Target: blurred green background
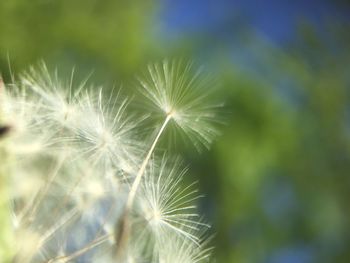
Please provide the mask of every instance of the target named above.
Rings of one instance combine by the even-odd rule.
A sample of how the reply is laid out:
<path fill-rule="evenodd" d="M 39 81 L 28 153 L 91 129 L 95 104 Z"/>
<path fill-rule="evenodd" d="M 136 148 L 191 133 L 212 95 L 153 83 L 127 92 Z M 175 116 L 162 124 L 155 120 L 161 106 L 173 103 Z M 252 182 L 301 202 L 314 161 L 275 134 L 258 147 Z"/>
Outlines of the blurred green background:
<path fill-rule="evenodd" d="M 350 262 L 350 18 L 350 3 L 346 1 L 281 1 L 177 0 L 128 0 L 1 0 L 0 5 L 0 69 L 5 81 L 10 81 L 10 69 L 16 74 L 42 60 L 68 74 L 75 65 L 78 78 L 93 72 L 92 81 L 97 84 L 129 83 L 148 62 L 177 57 L 193 59 L 211 70 L 220 84 L 219 93 L 227 101 L 223 113 L 228 121 L 211 151 L 200 155 L 187 153 L 186 158 L 190 164 L 192 180 L 198 179 L 201 192 L 206 194 L 199 206 L 206 219 L 213 224 L 212 232 L 216 234 L 213 241 L 215 263 L 273 263 Z"/>

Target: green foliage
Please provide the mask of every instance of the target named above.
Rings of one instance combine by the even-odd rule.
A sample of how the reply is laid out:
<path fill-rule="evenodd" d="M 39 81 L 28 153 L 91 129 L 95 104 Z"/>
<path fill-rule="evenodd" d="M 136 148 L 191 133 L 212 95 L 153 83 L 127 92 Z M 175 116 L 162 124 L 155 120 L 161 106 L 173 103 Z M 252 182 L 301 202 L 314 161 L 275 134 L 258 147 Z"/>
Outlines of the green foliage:
<path fill-rule="evenodd" d="M 349 51 L 350 43 L 345 34 L 340 35 L 342 28 L 336 27 L 329 31 L 329 38 L 325 41 L 310 28 L 305 26 L 303 35 L 294 45 L 289 48 L 288 52 L 265 46 L 260 61 L 264 66 L 264 74 L 236 74 L 237 70 L 231 69 L 229 76 L 225 78 L 225 88 L 232 114 L 232 121 L 217 144 L 212 163 L 217 177 L 219 190 L 213 190 L 213 198 L 219 206 L 215 211 L 216 226 L 218 226 L 217 247 L 220 262 L 260 262 L 281 250 L 288 248 L 302 247 L 309 250 L 315 262 L 345 262 L 350 258 L 347 232 L 350 228 L 348 203 L 349 197 L 350 173 L 349 98 Z M 258 42 L 257 46 L 263 47 L 264 43 Z"/>
<path fill-rule="evenodd" d="M 19 71 L 34 63 L 39 59 L 44 58 L 54 64 L 61 63 L 67 63 L 71 65 L 81 65 L 92 64 L 109 71 L 113 74 L 117 73 L 123 75 L 128 74 L 147 58 L 150 51 L 150 25 L 153 9 L 153 2 L 149 0 L 144 1 L 136 0 L 130 1 L 112 0 L 98 1 L 94 0 L 78 1 L 65 0 L 61 1 L 47 1 L 37 0 L 33 1 L 18 0 L 14 1 L 0 1 L 0 26 L 1 30 L 0 53 L 0 64 L 2 70 L 7 70 L 9 57 L 14 70 Z M 7 71 L 6 78 L 10 78 Z M 86 68 L 91 71 L 91 66 Z"/>

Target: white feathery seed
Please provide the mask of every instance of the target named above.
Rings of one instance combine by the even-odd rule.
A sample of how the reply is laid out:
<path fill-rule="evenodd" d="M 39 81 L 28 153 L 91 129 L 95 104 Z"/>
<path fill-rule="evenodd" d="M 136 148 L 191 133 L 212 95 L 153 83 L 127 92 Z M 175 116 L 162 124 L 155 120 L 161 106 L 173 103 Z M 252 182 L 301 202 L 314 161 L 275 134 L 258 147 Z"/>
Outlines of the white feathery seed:
<path fill-rule="evenodd" d="M 200 244 L 196 244 L 183 239 L 178 237 L 179 236 L 174 236 L 163 238 L 162 242 L 158 243 L 158 256 L 157 263 L 179 263 L 177 262 L 186 263 L 200 263 L 209 262 L 210 255 L 213 248 L 207 246 L 207 241 L 203 235 L 199 237 L 200 241 Z"/>
<path fill-rule="evenodd" d="M 107 97 L 105 89 L 86 85 L 87 79 L 75 86 L 74 71 L 68 81 L 61 81 L 57 72 L 52 75 L 44 63 L 37 69 L 32 67 L 18 82 L 7 86 L 0 94 L 0 111 L 5 122 L 11 129 L 10 135 L 6 137 L 6 151 L 12 159 L 9 165 L 11 204 L 14 233 L 17 245 L 14 261 L 18 263 L 55 262 L 110 262 L 131 263 L 135 262 L 172 263 L 195 263 L 206 262 L 210 255 L 203 233 L 208 226 L 202 222 L 196 211 L 195 202 L 199 196 L 194 183 L 184 187 L 183 178 L 188 170 L 181 167 L 179 159 L 158 155 L 158 142 L 166 131 L 177 132 L 190 139 L 198 149 L 208 146 L 217 134 L 215 111 L 216 106 L 208 102 L 207 79 L 198 71 L 193 70 L 193 65 L 182 61 L 164 62 L 148 66 L 148 73 L 141 79 L 142 93 L 149 104 L 148 112 L 132 112 L 129 106 L 133 101 L 112 90 Z M 146 116 L 163 116 L 153 132 L 146 128 L 143 122 Z"/>
<path fill-rule="evenodd" d="M 136 208 L 142 215 L 148 226 L 154 234 L 156 239 L 171 233 L 182 236 L 184 239 L 188 239 L 197 244 L 199 241 L 195 231 L 200 231 L 199 226 L 203 227 L 207 225 L 198 222 L 200 217 L 196 212 L 194 202 L 200 197 L 196 188 L 191 184 L 185 187 L 181 187 L 183 177 L 186 173 L 186 169 L 181 169 L 181 163 L 178 159 L 174 161 L 174 165 L 170 166 L 166 158 L 164 156 L 158 168 L 156 164 L 151 164 L 149 169 L 146 173 L 142 187 L 140 190 L 137 204 L 140 206 Z"/>
<path fill-rule="evenodd" d="M 92 92 L 86 94 L 80 102 L 79 106 L 82 110 L 83 114 L 81 119 L 74 129 L 75 136 L 74 141 L 79 144 L 79 154 L 87 158 L 96 163 L 100 161 L 114 166 L 129 174 L 135 172 L 136 166 L 139 162 L 139 157 L 142 153 L 143 145 L 135 139 L 134 132 L 141 119 L 127 114 L 127 108 L 129 103 L 129 99 L 123 99 L 119 101 L 119 94 L 115 95 L 111 94 L 107 101 L 103 99 L 102 88 L 97 94 Z"/>
<path fill-rule="evenodd" d="M 166 60 L 161 63 L 150 64 L 147 71 L 139 81 L 141 86 L 140 91 L 148 100 L 150 108 L 156 113 L 161 113 L 168 116 L 171 115 L 174 125 L 181 136 L 190 140 L 199 151 L 203 147 L 208 148 L 214 138 L 219 134 L 216 125 L 219 121 L 215 113 L 219 105 L 208 102 L 209 96 L 213 86 L 209 86 L 213 83 L 202 71 L 193 69 L 193 64 L 179 60 L 171 61 Z"/>

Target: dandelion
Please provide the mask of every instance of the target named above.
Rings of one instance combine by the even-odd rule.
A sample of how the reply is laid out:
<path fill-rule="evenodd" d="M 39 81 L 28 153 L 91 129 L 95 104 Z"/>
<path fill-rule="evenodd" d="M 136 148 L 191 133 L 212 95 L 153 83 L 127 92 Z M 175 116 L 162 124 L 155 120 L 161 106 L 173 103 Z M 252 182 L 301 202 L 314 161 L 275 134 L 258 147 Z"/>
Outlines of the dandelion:
<path fill-rule="evenodd" d="M 148 100 L 150 108 L 157 115 L 166 116 L 166 121 L 172 121 L 176 129 L 184 137 L 189 139 L 199 151 L 203 146 L 209 148 L 212 141 L 218 134 L 216 125 L 219 121 L 218 116 L 215 115 L 216 109 L 221 106 L 208 101 L 210 93 L 213 89 L 212 82 L 201 70 L 193 70 L 193 64 L 179 60 L 170 62 L 166 60 L 162 63 L 154 64 L 150 64 L 143 78 L 138 78 L 141 85 L 140 91 Z"/>
<path fill-rule="evenodd" d="M 186 263 L 193 263 L 208 262 L 212 248 L 206 248 L 207 241 L 204 236 L 200 236 L 200 244 L 196 244 L 182 239 L 177 236 L 173 237 L 164 238 L 161 243 L 158 244 L 159 253 L 158 258 L 156 262 L 163 263 L 175 263 L 179 262 Z"/>
<path fill-rule="evenodd" d="M 179 235 L 198 244 L 198 238 L 194 232 L 199 230 L 198 226 L 207 226 L 198 222 L 199 216 L 196 212 L 193 202 L 200 197 L 197 193 L 197 189 L 192 184 L 182 189 L 181 185 L 183 177 L 186 173 L 186 169 L 181 169 L 179 160 L 175 160 L 175 164 L 170 168 L 167 160 L 164 156 L 158 168 L 155 164 L 150 164 L 150 169 L 146 172 L 142 187 L 141 187 L 137 202 L 139 207 L 135 210 L 140 212 L 147 225 L 158 239 L 172 231 L 175 235 Z"/>
<path fill-rule="evenodd" d="M 87 79 L 83 81 L 73 90 L 74 70 L 73 70 L 69 81 L 61 81 L 56 70 L 54 75 L 50 74 L 48 69 L 44 63 L 41 63 L 39 69 L 31 67 L 29 71 L 21 76 L 21 84 L 41 100 L 41 109 L 44 111 L 41 117 L 50 125 L 56 125 L 56 130 L 62 130 L 57 127 L 68 127 L 75 124 L 73 123 L 80 118 L 80 114 L 78 107 L 78 103 L 81 99 L 81 91 L 86 88 Z"/>
<path fill-rule="evenodd" d="M 139 162 L 139 157 L 143 152 L 143 145 L 135 139 L 134 133 L 142 119 L 135 116 L 133 114 L 127 115 L 127 108 L 129 103 L 129 99 L 123 99 L 119 104 L 119 93 L 114 96 L 113 92 L 107 100 L 103 100 L 102 93 L 102 88 L 97 94 L 91 93 L 87 93 L 79 103 L 79 107 L 83 113 L 80 120 L 73 129 L 76 136 L 75 140 L 79 145 L 80 154 L 87 157 L 95 162 L 101 161 L 113 163 L 115 167 L 118 167 L 128 174 L 132 173 Z M 113 98 L 115 101 L 111 102 Z"/>
<path fill-rule="evenodd" d="M 14 256 L 11 261 L 20 263 L 47 262 L 144 262 L 164 263 L 181 262 L 187 263 L 204 262 L 208 259 L 209 253 L 203 233 L 209 227 L 201 221 L 194 204 L 199 197 L 194 184 L 182 187 L 187 169 L 183 169 L 179 159 L 164 156 L 159 158 L 156 150 L 166 130 L 174 130 L 191 139 L 196 148 L 208 147 L 217 132 L 216 125 L 217 119 L 212 111 L 217 107 L 207 103 L 206 79 L 198 72 L 192 70 L 192 65 L 179 61 L 149 65 L 147 76 L 140 78 L 143 94 L 149 103 L 149 114 L 130 112 L 129 105 L 132 101 L 113 91 L 107 97 L 103 88 L 88 87 L 86 80 L 74 86 L 74 70 L 69 81 L 61 81 L 56 70 L 53 76 L 43 63 L 39 70 L 32 68 L 16 82 L 1 90 L 0 112 L 6 117 L 0 127 L 0 142 L 4 140 L 2 135 L 6 134 L 6 156 L 12 155 L 13 162 L 7 164 L 11 180 L 9 186 L 11 198 L 12 221 L 14 236 L 19 237 Z M 150 135 L 139 136 L 145 121 L 156 113 L 164 118 Z M 5 168 L 4 164 L 0 162 L 0 169 Z"/>

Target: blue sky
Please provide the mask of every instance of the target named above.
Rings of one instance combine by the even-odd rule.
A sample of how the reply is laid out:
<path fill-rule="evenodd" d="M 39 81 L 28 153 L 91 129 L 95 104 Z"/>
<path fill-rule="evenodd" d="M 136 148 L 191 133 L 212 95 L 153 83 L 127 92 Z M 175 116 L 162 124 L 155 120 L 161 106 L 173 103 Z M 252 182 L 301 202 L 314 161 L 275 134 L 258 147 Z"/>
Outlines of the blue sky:
<path fill-rule="evenodd" d="M 301 19 L 307 20 L 322 29 L 323 23 L 329 19 L 338 20 L 345 19 L 350 14 L 349 9 L 334 4 L 335 1 L 317 0 L 295 0 L 291 1 L 281 0 L 162 0 L 161 20 L 163 23 L 163 31 L 167 34 L 177 35 L 185 33 L 189 34 L 194 33 L 211 33 L 214 31 L 226 31 L 230 26 L 228 25 L 236 26 L 240 23 L 250 25 L 260 34 L 277 43 L 283 43 L 292 39 L 295 32 L 295 27 Z"/>

